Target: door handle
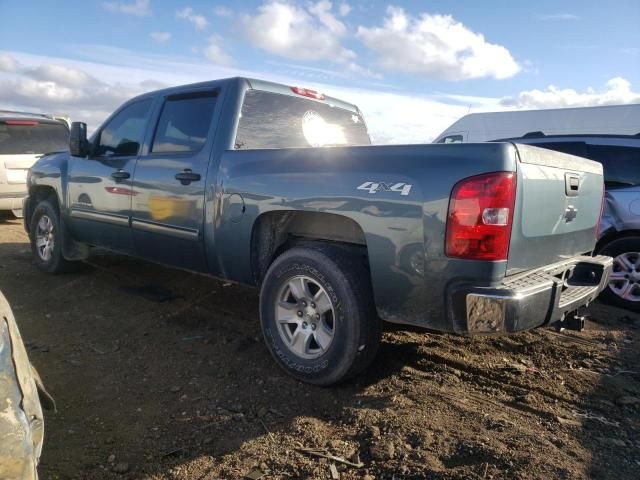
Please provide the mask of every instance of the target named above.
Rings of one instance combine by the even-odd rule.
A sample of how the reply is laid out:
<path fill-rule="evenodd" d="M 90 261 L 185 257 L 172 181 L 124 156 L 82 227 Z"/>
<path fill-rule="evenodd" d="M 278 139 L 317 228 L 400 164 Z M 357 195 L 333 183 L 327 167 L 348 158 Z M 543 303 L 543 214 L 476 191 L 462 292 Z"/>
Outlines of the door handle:
<path fill-rule="evenodd" d="M 175 176 L 176 180 L 179 180 L 182 185 L 188 185 L 192 182 L 198 181 L 201 179 L 201 175 L 197 173 L 193 173 L 191 169 L 185 169 L 184 171 L 176 174 Z"/>
<path fill-rule="evenodd" d="M 111 176 L 116 182 L 128 179 L 130 178 L 130 173 L 123 170 L 117 170 L 111 174 Z"/>

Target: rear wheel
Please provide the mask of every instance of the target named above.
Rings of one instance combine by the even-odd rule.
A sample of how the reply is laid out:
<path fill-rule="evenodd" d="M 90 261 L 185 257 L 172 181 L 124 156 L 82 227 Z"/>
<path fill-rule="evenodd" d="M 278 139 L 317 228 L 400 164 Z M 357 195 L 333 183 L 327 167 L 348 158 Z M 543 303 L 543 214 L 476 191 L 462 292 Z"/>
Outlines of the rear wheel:
<path fill-rule="evenodd" d="M 614 258 L 613 269 L 608 286 L 601 295 L 601 298 L 608 303 L 640 313 L 640 237 L 632 236 L 634 237 L 626 237 L 614 240 L 603 247 L 599 253 L 610 256 Z"/>
<path fill-rule="evenodd" d="M 36 266 L 40 269 L 48 273 L 60 273 L 68 271 L 78 263 L 72 262 L 66 260 L 63 256 L 62 251 L 61 232 L 59 214 L 57 209 L 49 200 L 43 200 L 35 208 L 31 218 L 30 231 L 30 238 L 32 251 L 35 259 Z"/>
<path fill-rule="evenodd" d="M 287 373 L 303 381 L 319 385 L 330 385 L 358 374 L 369 365 L 378 349 L 381 333 L 381 322 L 375 311 L 369 278 L 362 256 L 345 247 L 317 243 L 290 249 L 276 259 L 268 270 L 262 286 L 260 304 L 261 324 L 267 346 L 277 362 Z"/>

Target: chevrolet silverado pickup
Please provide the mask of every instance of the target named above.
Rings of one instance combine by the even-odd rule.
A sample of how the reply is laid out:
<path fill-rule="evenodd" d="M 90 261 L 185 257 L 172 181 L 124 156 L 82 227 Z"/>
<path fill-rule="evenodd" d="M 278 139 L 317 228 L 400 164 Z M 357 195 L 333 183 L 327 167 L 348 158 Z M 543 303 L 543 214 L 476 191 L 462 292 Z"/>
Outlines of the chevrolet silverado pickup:
<path fill-rule="evenodd" d="M 591 302 L 607 283 L 612 263 L 610 257 L 592 256 L 603 197 L 603 177 L 601 164 L 557 152 L 509 143 L 371 146 L 365 121 L 357 107 L 315 91 L 244 78 L 234 78 L 171 88 L 144 94 L 125 103 L 87 139 L 85 123 L 72 124 L 69 151 L 41 158 L 30 170 L 24 213 L 36 265 L 45 272 L 60 273 L 87 257 L 94 246 L 260 288 L 260 319 L 266 345 L 278 364 L 297 379 L 326 386 L 359 373 L 372 361 L 380 341 L 382 320 L 468 335 L 512 333 L 568 320 L 578 308 Z"/>

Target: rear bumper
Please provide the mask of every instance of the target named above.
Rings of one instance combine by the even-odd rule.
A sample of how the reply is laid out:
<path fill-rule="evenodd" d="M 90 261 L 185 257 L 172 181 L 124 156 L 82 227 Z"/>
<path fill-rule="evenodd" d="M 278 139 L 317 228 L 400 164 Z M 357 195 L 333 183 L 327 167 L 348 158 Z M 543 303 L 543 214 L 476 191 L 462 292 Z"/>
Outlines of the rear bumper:
<path fill-rule="evenodd" d="M 607 285 L 613 262 L 611 257 L 601 256 L 594 257 L 580 256 L 563 262 L 507 278 L 501 285 L 494 287 L 475 287 L 471 285 L 457 285 L 450 289 L 447 300 L 453 328 L 457 333 L 468 334 L 494 334 L 518 332 L 549 324 L 562 319 L 568 313 L 591 303 Z"/>

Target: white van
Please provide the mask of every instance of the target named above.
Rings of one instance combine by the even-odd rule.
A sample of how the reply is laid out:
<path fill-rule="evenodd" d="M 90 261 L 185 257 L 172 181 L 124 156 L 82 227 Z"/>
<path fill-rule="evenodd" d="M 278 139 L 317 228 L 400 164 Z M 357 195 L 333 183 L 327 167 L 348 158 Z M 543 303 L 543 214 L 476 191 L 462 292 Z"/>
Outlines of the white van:
<path fill-rule="evenodd" d="M 467 115 L 455 122 L 435 139 L 433 143 L 464 143 L 483 142 L 511 138 L 574 134 L 623 135 L 635 135 L 640 133 L 640 104 L 571 108 L 475 113 Z"/>

